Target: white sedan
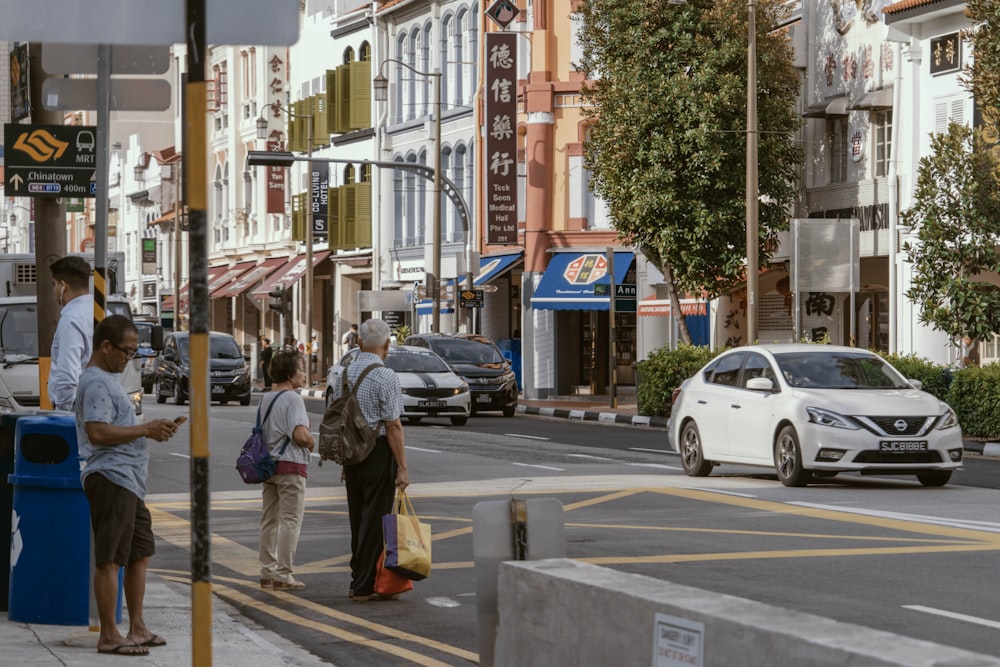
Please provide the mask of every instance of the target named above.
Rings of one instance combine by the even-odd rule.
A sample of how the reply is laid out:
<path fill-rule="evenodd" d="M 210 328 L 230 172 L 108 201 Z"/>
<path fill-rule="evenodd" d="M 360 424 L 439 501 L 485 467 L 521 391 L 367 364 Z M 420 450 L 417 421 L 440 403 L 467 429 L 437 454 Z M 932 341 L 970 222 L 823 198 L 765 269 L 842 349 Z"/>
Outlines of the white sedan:
<path fill-rule="evenodd" d="M 785 486 L 805 486 L 814 477 L 831 477 L 843 471 L 883 475 L 914 474 L 924 486 L 943 486 L 962 462 L 963 440 L 956 413 L 945 403 L 920 389 L 920 382 L 906 379 L 876 354 L 856 348 L 823 345 L 793 344 L 739 347 L 721 354 L 676 389 L 667 433 L 671 447 L 680 454 L 684 471 L 691 476 L 706 476 L 720 463 L 772 466 Z"/>
<path fill-rule="evenodd" d="M 408 423 L 415 424 L 425 417 L 448 417 L 453 425 L 460 426 L 465 424 L 470 416 L 471 398 L 468 384 L 460 377 L 436 353 L 424 348 L 393 345 L 384 361 L 385 365 L 396 372 L 402 389 L 403 415 Z M 351 363 L 360 350 L 355 347 L 329 369 L 325 394 L 327 407 L 332 402 L 334 395 L 333 386 L 339 386 L 344 368 Z"/>

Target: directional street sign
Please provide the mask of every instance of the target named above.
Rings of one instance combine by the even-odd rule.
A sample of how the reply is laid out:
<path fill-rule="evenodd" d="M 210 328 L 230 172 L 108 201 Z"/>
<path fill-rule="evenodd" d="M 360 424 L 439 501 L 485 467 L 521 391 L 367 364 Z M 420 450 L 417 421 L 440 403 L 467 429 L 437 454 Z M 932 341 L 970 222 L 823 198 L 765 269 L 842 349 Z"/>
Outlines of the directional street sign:
<path fill-rule="evenodd" d="M 170 108 L 171 100 L 171 86 L 166 80 L 149 78 L 115 78 L 110 80 L 110 100 L 109 111 L 163 111 Z M 49 78 L 44 81 L 42 87 L 42 99 L 44 108 L 51 110 L 98 110 L 97 91 L 97 80 L 92 78 Z"/>
<path fill-rule="evenodd" d="M 460 293 L 460 306 L 464 308 L 482 308 L 484 304 L 484 294 L 483 290 L 474 289 L 476 290 L 462 290 Z"/>
<path fill-rule="evenodd" d="M 34 125 L 5 124 L 4 130 L 6 190 L 9 196 L 56 197 L 96 197 L 95 169 L 96 149 L 96 126 Z"/>

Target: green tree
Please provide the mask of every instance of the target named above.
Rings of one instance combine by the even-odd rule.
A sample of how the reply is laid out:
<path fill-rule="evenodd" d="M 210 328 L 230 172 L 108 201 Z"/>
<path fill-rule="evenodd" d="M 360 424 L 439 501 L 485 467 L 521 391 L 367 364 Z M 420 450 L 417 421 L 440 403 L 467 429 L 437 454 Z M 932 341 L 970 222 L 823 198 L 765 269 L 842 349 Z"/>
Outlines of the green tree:
<path fill-rule="evenodd" d="M 666 0 L 587 0 L 579 12 L 582 67 L 592 81 L 584 90 L 591 127 L 585 143 L 585 163 L 591 174 L 590 188 L 606 202 L 620 239 L 639 247 L 666 277 L 685 341 L 690 342 L 675 296 L 680 292 L 714 297 L 728 292 L 745 279 L 745 216 L 748 3 L 742 0 L 690 0 L 681 6 Z M 801 155 L 793 136 L 801 121 L 795 111 L 799 88 L 787 32 L 773 29 L 784 16 L 783 1 L 758 0 L 756 23 L 758 105 L 759 259 L 765 265 L 779 231 L 786 228 Z"/>
<path fill-rule="evenodd" d="M 989 119 L 993 130 L 996 130 L 996 110 L 1000 108 L 1000 4 L 995 0 L 967 0 L 966 5 L 967 14 L 974 25 L 963 33 L 963 37 L 972 43 L 975 55 L 972 64 L 966 68 L 962 80 L 972 91 L 979 107 Z M 994 135 L 993 141 L 998 138 Z"/>
<path fill-rule="evenodd" d="M 952 122 L 946 132 L 932 136 L 931 154 L 920 160 L 913 205 L 900 214 L 903 223 L 917 230 L 917 242 L 904 244 L 904 251 L 913 266 L 912 285 L 905 295 L 919 307 L 921 322 L 942 331 L 959 341 L 966 335 L 974 339 L 988 338 L 1000 328 L 1000 288 L 983 280 L 983 274 L 1000 272 L 1000 257 L 996 250 L 1000 237 L 1000 201 L 998 197 L 997 158 L 983 140 L 980 132 Z"/>

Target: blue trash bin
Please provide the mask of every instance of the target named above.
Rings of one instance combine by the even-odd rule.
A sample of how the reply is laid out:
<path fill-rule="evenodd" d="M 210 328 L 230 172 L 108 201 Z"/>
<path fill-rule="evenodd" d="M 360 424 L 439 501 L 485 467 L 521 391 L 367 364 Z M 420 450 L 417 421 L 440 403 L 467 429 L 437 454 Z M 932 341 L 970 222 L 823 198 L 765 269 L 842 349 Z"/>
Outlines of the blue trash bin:
<path fill-rule="evenodd" d="M 59 625 L 89 625 L 90 588 L 92 583 L 91 560 L 91 535 L 89 505 L 80 480 L 81 461 L 77 445 L 75 417 L 69 414 L 52 413 L 22 417 L 16 421 L 14 472 L 8 477 L 13 489 L 8 618 L 12 621 Z M 118 616 L 120 621 L 121 589 L 120 582 Z"/>
<path fill-rule="evenodd" d="M 0 417 L 0 611 L 8 611 L 11 540 L 11 523 L 13 496 L 13 488 L 8 481 L 8 476 L 14 472 L 14 450 L 16 421 L 30 413 L 2 413 Z"/>

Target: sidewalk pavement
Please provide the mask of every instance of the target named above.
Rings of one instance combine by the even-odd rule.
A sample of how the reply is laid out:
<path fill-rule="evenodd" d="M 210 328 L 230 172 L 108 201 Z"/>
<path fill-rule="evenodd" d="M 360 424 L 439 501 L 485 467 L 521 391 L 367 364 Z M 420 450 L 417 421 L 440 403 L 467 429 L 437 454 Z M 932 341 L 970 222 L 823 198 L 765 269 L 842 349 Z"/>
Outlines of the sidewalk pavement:
<path fill-rule="evenodd" d="M 148 656 L 119 656 L 99 654 L 96 649 L 98 633 L 81 627 L 32 624 L 10 621 L 4 611 L 0 620 L 0 642 L 4 664 L 30 666 L 106 667 L 110 664 L 178 667 L 192 664 L 192 627 L 190 587 L 167 581 L 151 571 L 148 577 L 144 608 L 147 627 L 167 640 L 166 646 L 151 648 Z M 212 664 L 216 667 L 249 667 L 255 665 L 302 667 L 330 665 L 291 642 L 257 624 L 217 597 L 212 598 Z M 118 626 L 123 633 L 127 631 L 127 612 L 123 611 L 123 623 Z"/>

